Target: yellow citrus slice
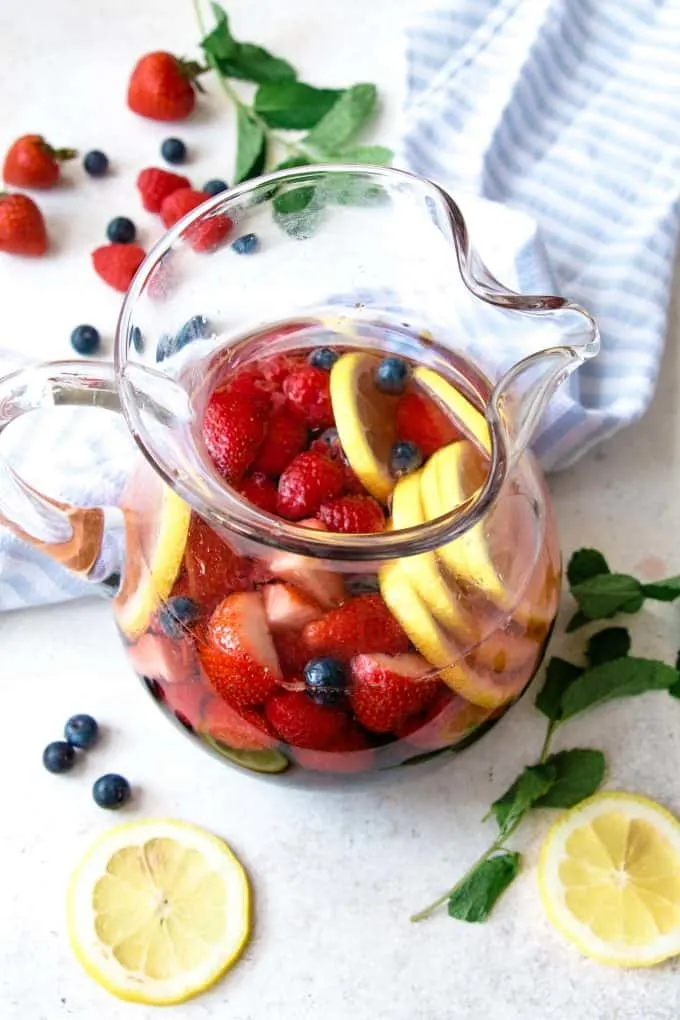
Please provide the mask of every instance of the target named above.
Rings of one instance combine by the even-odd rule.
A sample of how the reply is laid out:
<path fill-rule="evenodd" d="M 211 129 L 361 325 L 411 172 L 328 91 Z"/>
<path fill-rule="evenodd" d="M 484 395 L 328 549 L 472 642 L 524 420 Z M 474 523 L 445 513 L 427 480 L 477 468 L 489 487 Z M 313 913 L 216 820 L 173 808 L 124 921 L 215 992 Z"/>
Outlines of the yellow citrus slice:
<path fill-rule="evenodd" d="M 539 866 L 539 885 L 544 906 L 552 922 L 585 954 L 607 964 L 624 967 L 650 966 L 680 953 L 680 822 L 663 807 L 649 799 L 628 793 L 606 792 L 591 797 L 562 816 L 551 828 L 541 850 Z"/>
<path fill-rule="evenodd" d="M 213 985 L 239 956 L 250 931 L 249 886 L 245 871 L 224 842 L 198 827 L 173 819 L 151 819 L 118 826 L 105 833 L 91 846 L 75 870 L 68 889 L 67 914 L 69 937 L 76 956 L 87 972 L 107 990 L 121 999 L 156 1005 L 182 1002 Z"/>
<path fill-rule="evenodd" d="M 368 353 L 349 352 L 341 356 L 333 365 L 330 378 L 330 391 L 335 423 L 343 449 L 352 469 L 369 493 L 384 504 L 395 486 L 395 480 L 389 472 L 390 454 L 396 438 L 396 421 L 395 412 L 397 397 L 380 392 L 374 385 L 374 373 L 381 359 Z"/>
<path fill-rule="evenodd" d="M 432 395 L 436 397 L 453 417 L 457 425 L 462 428 L 465 433 L 475 440 L 488 455 L 491 451 L 490 432 L 484 415 L 461 393 L 444 378 L 436 372 L 424 366 L 420 366 L 413 371 L 413 379 Z"/>

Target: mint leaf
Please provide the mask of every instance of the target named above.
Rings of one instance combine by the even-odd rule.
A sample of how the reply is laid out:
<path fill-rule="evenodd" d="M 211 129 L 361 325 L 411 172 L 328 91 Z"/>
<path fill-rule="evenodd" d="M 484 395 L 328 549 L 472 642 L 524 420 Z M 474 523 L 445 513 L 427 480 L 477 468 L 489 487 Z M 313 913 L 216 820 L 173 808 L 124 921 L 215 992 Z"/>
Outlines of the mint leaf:
<path fill-rule="evenodd" d="M 332 154 L 346 146 L 366 123 L 372 115 L 377 100 L 377 90 L 375 84 L 364 83 L 351 86 L 330 110 L 302 140 L 305 146 L 321 154 Z"/>
<path fill-rule="evenodd" d="M 222 75 L 256 83 L 277 82 L 296 79 L 296 71 L 287 61 L 275 57 L 265 49 L 255 44 L 237 41 L 231 33 L 227 14 L 219 4 L 213 2 L 212 7 L 217 23 L 214 29 L 201 41 L 201 45 L 209 61 Z"/>
<path fill-rule="evenodd" d="M 595 666 L 605 662 L 624 657 L 628 655 L 631 647 L 631 638 L 627 629 L 620 627 L 608 627 L 592 635 L 587 645 L 586 654 L 590 666 Z"/>
<path fill-rule="evenodd" d="M 583 669 L 559 657 L 554 657 L 549 660 L 546 670 L 545 681 L 535 700 L 536 707 L 551 721 L 559 721 L 561 714 L 561 705 L 563 694 L 574 681 L 583 673 Z"/>
<path fill-rule="evenodd" d="M 306 157 L 293 155 L 283 160 L 274 167 L 276 171 L 309 165 L 310 160 Z"/>
<path fill-rule="evenodd" d="M 321 188 L 324 200 L 330 203 L 342 205 L 373 206 L 389 201 L 389 196 L 385 188 L 372 179 L 364 178 L 358 175 L 349 175 L 345 173 L 329 173 L 325 177 Z"/>
<path fill-rule="evenodd" d="M 280 192 L 273 198 L 273 219 L 288 235 L 296 239 L 303 240 L 313 236 L 320 222 L 323 211 L 323 204 L 319 198 L 317 187 L 309 185 L 300 185 Z"/>
<path fill-rule="evenodd" d="M 450 917 L 471 923 L 480 923 L 486 920 L 495 904 L 517 875 L 521 858 L 518 852 L 503 852 L 487 859 L 477 866 L 456 888 L 448 900 L 448 912 Z"/>
<path fill-rule="evenodd" d="M 243 107 L 239 106 L 237 112 L 237 151 L 234 181 L 238 183 L 260 174 L 264 166 L 266 152 L 264 132 L 260 126 Z"/>
<path fill-rule="evenodd" d="M 628 656 L 601 664 L 585 671 L 565 692 L 562 698 L 562 719 L 566 720 L 587 709 L 613 699 L 635 696 L 653 690 L 669 689 L 678 682 L 678 674 L 674 668 L 661 661 Z"/>
<path fill-rule="evenodd" d="M 680 652 L 679 650 L 675 663 L 675 668 L 679 675 L 678 674 L 677 682 L 669 688 L 669 694 L 674 697 L 680 699 Z"/>
<path fill-rule="evenodd" d="M 565 628 L 565 633 L 571 633 L 591 622 L 587 616 L 586 616 L 579 610 L 569 620 Z"/>
<path fill-rule="evenodd" d="M 339 158 L 341 157 L 343 162 L 350 163 L 378 165 L 389 165 L 393 158 L 393 151 L 386 147 L 378 145 L 360 145 L 357 146 L 345 148 L 335 154 Z"/>
<path fill-rule="evenodd" d="M 571 587 L 593 577 L 609 573 L 609 567 L 603 555 L 598 550 L 583 548 L 574 552 L 571 557 L 567 569 L 567 576 Z"/>
<path fill-rule="evenodd" d="M 640 582 L 631 575 L 610 573 L 591 577 L 572 586 L 572 593 L 582 613 L 590 620 L 609 618 L 619 612 L 635 612 L 641 608 L 644 598 Z"/>
<path fill-rule="evenodd" d="M 603 781 L 605 772 L 605 757 L 599 750 L 575 748 L 550 755 L 544 763 L 555 768 L 556 778 L 546 793 L 534 801 L 533 807 L 571 808 L 597 791 Z"/>
<path fill-rule="evenodd" d="M 314 127 L 329 111 L 346 90 L 328 89 L 319 89 L 304 83 L 292 81 L 265 82 L 257 90 L 254 101 L 254 109 L 269 126 L 275 128 L 300 130 Z"/>
<path fill-rule="evenodd" d="M 529 810 L 536 800 L 546 794 L 555 780 L 557 773 L 555 767 L 545 764 L 526 767 L 520 775 L 502 796 L 492 803 L 491 809 L 496 819 L 501 835 L 505 835 L 518 820 Z"/>
<path fill-rule="evenodd" d="M 642 593 L 647 598 L 665 602 L 671 602 L 680 597 L 680 576 L 674 576 L 657 582 L 642 584 Z"/>

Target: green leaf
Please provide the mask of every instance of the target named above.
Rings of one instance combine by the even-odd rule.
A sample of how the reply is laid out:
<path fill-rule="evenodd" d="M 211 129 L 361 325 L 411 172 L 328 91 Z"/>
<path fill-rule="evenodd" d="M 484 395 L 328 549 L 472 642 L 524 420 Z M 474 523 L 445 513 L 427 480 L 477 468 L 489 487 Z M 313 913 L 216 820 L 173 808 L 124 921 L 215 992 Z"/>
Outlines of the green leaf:
<path fill-rule="evenodd" d="M 394 155 L 392 150 L 386 147 L 378 145 L 361 145 L 357 146 L 345 148 L 335 154 L 336 159 L 342 159 L 343 162 L 350 163 L 376 165 L 389 165 L 392 161 Z"/>
<path fill-rule="evenodd" d="M 254 101 L 254 109 L 269 126 L 275 128 L 300 130 L 314 127 L 329 111 L 346 90 L 320 89 L 297 81 L 265 82 L 257 90 Z"/>
<path fill-rule="evenodd" d="M 234 181 L 238 183 L 260 174 L 264 166 L 266 152 L 264 132 L 260 126 L 243 107 L 239 106 L 237 112 L 237 151 Z"/>
<path fill-rule="evenodd" d="M 563 694 L 574 681 L 583 673 L 583 669 L 559 657 L 552 657 L 548 663 L 543 686 L 536 696 L 535 705 L 548 719 L 555 721 L 559 720 L 561 715 L 561 705 Z"/>
<path fill-rule="evenodd" d="M 317 187 L 309 185 L 300 185 L 280 192 L 273 198 L 273 219 L 289 236 L 302 241 L 312 236 L 318 227 L 323 211 L 323 204 L 319 198 Z"/>
<path fill-rule="evenodd" d="M 255 44 L 237 41 L 231 34 L 227 14 L 219 4 L 213 2 L 212 7 L 217 23 L 214 29 L 201 41 L 201 45 L 210 63 L 224 76 L 259 83 L 293 80 L 297 77 L 295 69 L 285 60 L 275 57 L 265 49 Z"/>
<path fill-rule="evenodd" d="M 297 156 L 293 155 L 283 160 L 274 167 L 276 171 L 309 165 L 309 158 L 302 156 Z"/>
<path fill-rule="evenodd" d="M 316 187 L 308 185 L 303 185 L 282 192 L 276 195 L 272 204 L 277 213 L 281 215 L 286 215 L 300 212 L 308 208 L 314 199 Z"/>
<path fill-rule="evenodd" d="M 680 699 L 680 651 L 679 651 L 676 658 L 675 665 L 676 672 L 679 673 L 677 682 L 669 688 L 669 694 L 675 698 Z"/>
<path fill-rule="evenodd" d="M 562 719 L 568 719 L 581 712 L 610 700 L 639 695 L 647 691 L 669 689 L 678 682 L 678 674 L 674 668 L 661 661 L 628 656 L 623 658 L 604 663 L 587 670 L 567 689 L 562 698 Z"/>
<path fill-rule="evenodd" d="M 665 602 L 671 602 L 680 597 L 680 576 L 675 576 L 656 582 L 641 585 L 644 597 Z"/>
<path fill-rule="evenodd" d="M 592 635 L 587 645 L 586 654 L 589 664 L 593 666 L 627 656 L 630 652 L 631 642 L 630 634 L 626 628 L 618 627 L 608 627 Z"/>
<path fill-rule="evenodd" d="M 605 772 L 605 757 L 599 750 L 575 748 L 550 755 L 544 764 L 553 766 L 556 771 L 556 778 L 546 793 L 534 801 L 533 807 L 571 808 L 597 791 L 603 781 Z"/>
<path fill-rule="evenodd" d="M 609 618 L 619 612 L 635 612 L 641 608 L 644 600 L 640 583 L 636 578 L 630 575 L 609 573 L 592 577 L 573 586 L 572 593 L 582 613 L 590 620 Z"/>
<path fill-rule="evenodd" d="M 458 886 L 449 899 L 448 904 L 448 912 L 450 917 L 471 923 L 480 923 L 485 921 L 499 898 L 512 882 L 518 873 L 521 859 L 519 853 L 507 851 L 489 858 L 477 866 Z"/>
<path fill-rule="evenodd" d="M 587 617 L 579 610 L 569 620 L 565 628 L 565 633 L 571 633 L 591 622 L 588 617 Z"/>
<path fill-rule="evenodd" d="M 501 835 L 505 835 L 511 828 L 531 807 L 538 798 L 546 794 L 556 778 L 556 769 L 546 764 L 525 767 L 520 775 L 501 797 L 492 803 L 491 809 L 496 819 Z"/>
<path fill-rule="evenodd" d="M 593 577 L 609 573 L 609 567 L 603 555 L 598 550 L 584 548 L 572 553 L 567 569 L 567 576 L 571 587 Z"/>
<path fill-rule="evenodd" d="M 371 117 L 376 103 L 377 91 L 375 84 L 363 83 L 350 87 L 330 110 L 303 139 L 303 145 L 321 154 L 334 153 L 348 144 Z"/>
<path fill-rule="evenodd" d="M 380 184 L 371 179 L 357 175 L 349 175 L 345 173 L 329 173 L 325 176 L 321 189 L 324 201 L 340 205 L 373 206 L 389 201 L 388 191 Z"/>

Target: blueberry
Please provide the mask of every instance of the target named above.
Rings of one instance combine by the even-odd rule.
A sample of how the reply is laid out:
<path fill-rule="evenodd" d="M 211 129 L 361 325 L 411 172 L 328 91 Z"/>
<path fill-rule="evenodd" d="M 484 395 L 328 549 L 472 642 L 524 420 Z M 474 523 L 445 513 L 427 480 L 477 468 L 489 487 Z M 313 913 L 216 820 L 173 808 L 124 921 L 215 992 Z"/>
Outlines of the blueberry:
<path fill-rule="evenodd" d="M 91 150 L 85 156 L 83 162 L 84 168 L 88 175 L 95 177 L 99 177 L 103 176 L 107 173 L 109 166 L 109 161 L 107 156 L 102 152 L 98 150 Z"/>
<path fill-rule="evenodd" d="M 213 196 L 229 189 L 227 182 L 221 179 L 211 179 L 204 184 L 201 190 L 208 195 Z"/>
<path fill-rule="evenodd" d="M 141 679 L 153 699 L 161 704 L 165 699 L 165 693 L 161 684 L 156 678 L 146 676 L 142 676 Z"/>
<path fill-rule="evenodd" d="M 325 371 L 330 371 L 334 364 L 339 359 L 339 354 L 331 348 L 327 347 L 321 347 L 314 350 L 310 353 L 307 360 L 310 365 L 317 367 Z"/>
<path fill-rule="evenodd" d="M 175 336 L 168 334 L 162 334 L 157 344 L 156 351 L 156 361 L 161 362 L 175 353 Z"/>
<path fill-rule="evenodd" d="M 318 438 L 332 448 L 333 448 L 340 443 L 338 429 L 334 427 L 329 427 L 322 432 Z"/>
<path fill-rule="evenodd" d="M 123 806 L 130 799 L 131 793 L 130 783 L 122 776 L 117 774 L 105 774 L 96 780 L 93 786 L 93 797 L 98 806 L 108 809 L 117 809 Z"/>
<path fill-rule="evenodd" d="M 87 324 L 81 324 L 72 331 L 70 338 L 71 345 L 76 352 L 83 355 L 94 353 L 99 347 L 101 340 L 100 334 L 96 328 Z"/>
<path fill-rule="evenodd" d="M 375 385 L 381 392 L 394 395 L 403 394 L 411 374 L 411 369 L 407 362 L 401 358 L 392 356 L 383 359 L 375 370 Z"/>
<path fill-rule="evenodd" d="M 69 718 L 64 729 L 64 734 L 67 741 L 71 746 L 85 750 L 91 748 L 96 742 L 98 735 L 98 725 L 95 719 L 91 716 L 87 714 L 79 714 Z"/>
<path fill-rule="evenodd" d="M 231 244 L 231 248 L 239 255 L 253 253 L 257 251 L 260 243 L 257 235 L 253 233 L 248 233 L 238 238 Z"/>
<path fill-rule="evenodd" d="M 130 333 L 130 341 L 136 352 L 142 354 L 145 348 L 144 338 L 141 330 L 139 326 L 134 326 Z"/>
<path fill-rule="evenodd" d="M 195 315 L 190 318 L 181 328 L 175 336 L 175 351 L 180 350 L 189 343 L 197 339 L 205 338 L 210 335 L 211 331 L 209 320 L 204 315 Z"/>
<path fill-rule="evenodd" d="M 331 705 L 336 704 L 343 699 L 347 684 L 347 676 L 346 669 L 343 663 L 336 659 L 328 657 L 323 657 L 309 660 L 304 669 L 304 675 L 307 692 L 314 701 L 319 704 Z"/>
<path fill-rule="evenodd" d="M 185 143 L 178 138 L 170 137 L 163 141 L 161 147 L 161 155 L 169 164 L 180 164 L 184 162 L 187 155 L 187 151 Z"/>
<path fill-rule="evenodd" d="M 129 218 L 120 216 L 113 219 L 109 222 L 106 232 L 108 240 L 112 243 L 128 244 L 134 242 L 136 235 L 136 231 L 135 224 Z"/>
<path fill-rule="evenodd" d="M 393 477 L 399 477 L 417 470 L 423 464 L 423 456 L 421 451 L 417 445 L 410 441 L 397 441 L 392 448 L 390 458 L 390 471 Z"/>
<path fill-rule="evenodd" d="M 199 606 L 191 598 L 184 596 L 176 596 L 169 599 L 158 613 L 158 622 L 161 629 L 168 637 L 178 639 L 182 637 L 187 627 L 199 618 L 200 612 Z"/>
<path fill-rule="evenodd" d="M 75 762 L 75 751 L 72 745 L 65 741 L 54 741 L 46 746 L 43 753 L 43 765 L 50 772 L 56 774 L 62 773 L 70 770 L 73 766 Z"/>

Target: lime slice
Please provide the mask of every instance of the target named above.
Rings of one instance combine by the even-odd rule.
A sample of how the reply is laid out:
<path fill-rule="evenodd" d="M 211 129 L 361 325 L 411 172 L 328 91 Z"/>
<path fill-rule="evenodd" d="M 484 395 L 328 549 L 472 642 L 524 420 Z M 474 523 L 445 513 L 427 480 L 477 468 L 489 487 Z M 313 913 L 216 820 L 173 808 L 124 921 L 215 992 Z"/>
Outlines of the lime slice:
<path fill-rule="evenodd" d="M 198 827 L 173 819 L 149 819 L 114 827 L 94 842 L 75 870 L 68 889 L 67 914 L 69 938 L 76 957 L 88 973 L 113 995 L 125 1000 L 156 1005 L 184 1002 L 214 984 L 239 957 L 250 932 L 249 884 L 244 869 L 225 843 Z"/>
<path fill-rule="evenodd" d="M 251 771 L 270 774 L 280 773 L 286 770 L 290 764 L 289 760 L 280 752 L 274 749 L 251 750 L 235 749 L 228 746 L 204 733 L 203 739 L 213 750 L 223 757 L 236 764 Z"/>
<path fill-rule="evenodd" d="M 561 816 L 550 830 L 541 851 L 538 877 L 542 900 L 549 917 L 559 930 L 585 954 L 603 963 L 623 967 L 646 967 L 680 954 L 680 822 L 659 804 L 641 796 L 620 792 L 604 792 L 591 797 Z"/>
<path fill-rule="evenodd" d="M 391 450 L 396 438 L 396 422 L 395 413 L 397 397 L 383 393 L 374 386 L 374 373 L 381 359 L 371 354 L 350 352 L 342 355 L 332 367 L 330 381 L 330 392 L 335 423 L 343 449 L 353 471 L 370 494 L 382 503 L 386 502 L 396 482 L 389 472 Z"/>
<path fill-rule="evenodd" d="M 491 444 L 489 428 L 485 418 L 481 412 L 469 402 L 465 396 L 457 390 L 443 377 L 431 369 L 421 366 L 414 370 L 413 379 L 432 395 L 438 399 L 455 420 L 456 424 L 469 436 L 476 441 L 488 455 L 491 451 Z"/>

